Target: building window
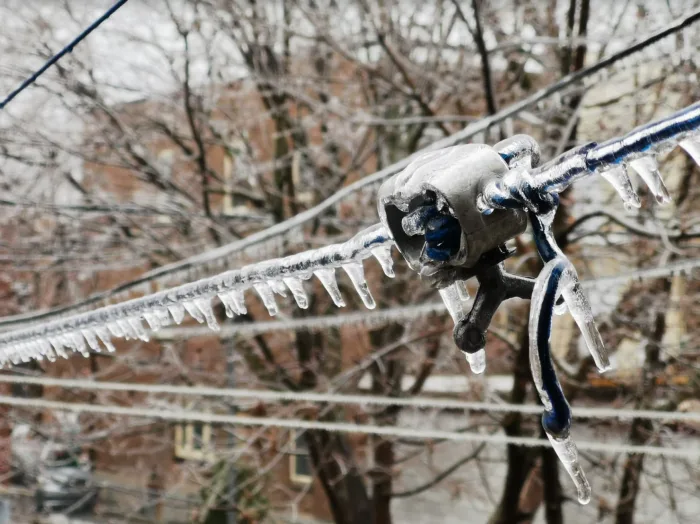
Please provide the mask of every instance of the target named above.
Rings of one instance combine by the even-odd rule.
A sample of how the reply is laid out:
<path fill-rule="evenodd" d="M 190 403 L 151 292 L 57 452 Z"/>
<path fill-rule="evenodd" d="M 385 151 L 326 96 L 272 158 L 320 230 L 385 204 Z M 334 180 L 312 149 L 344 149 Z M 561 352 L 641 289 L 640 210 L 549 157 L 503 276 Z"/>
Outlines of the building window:
<path fill-rule="evenodd" d="M 312 482 L 313 478 L 313 471 L 306 441 L 302 434 L 299 434 L 294 431 L 290 431 L 290 478 L 294 483 L 307 484 Z"/>
<path fill-rule="evenodd" d="M 196 423 L 188 423 L 175 426 L 175 455 L 177 458 L 193 460 L 204 460 L 209 461 L 214 459 L 214 455 L 212 445 L 212 429 L 210 424 Z"/>

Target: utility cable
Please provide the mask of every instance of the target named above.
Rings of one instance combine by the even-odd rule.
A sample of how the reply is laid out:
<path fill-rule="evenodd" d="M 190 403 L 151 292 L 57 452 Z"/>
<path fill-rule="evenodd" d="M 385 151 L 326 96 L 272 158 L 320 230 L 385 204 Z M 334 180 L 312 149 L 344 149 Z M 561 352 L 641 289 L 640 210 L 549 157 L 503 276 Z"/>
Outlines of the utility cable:
<path fill-rule="evenodd" d="M 350 405 L 394 406 L 423 409 L 460 410 L 505 413 L 541 414 L 543 409 L 541 405 L 514 404 L 471 401 L 464 401 L 456 399 L 410 397 L 406 398 L 370 395 L 354 395 L 331 393 L 258 390 L 241 388 L 222 388 L 198 386 L 181 386 L 162 384 L 149 384 L 108 382 L 80 379 L 71 379 L 0 374 L 0 383 L 34 385 L 91 391 L 109 391 L 208 397 L 276 402 L 301 402 Z M 700 423 L 700 412 L 659 411 L 611 408 L 585 407 L 578 407 L 573 410 L 574 416 L 582 418 L 629 420 L 636 418 L 668 422 Z"/>
<path fill-rule="evenodd" d="M 4 396 L 0 396 L 0 404 L 31 409 L 48 409 L 66 411 L 76 413 L 89 413 L 144 418 L 176 422 L 198 422 L 203 423 L 306 430 L 318 430 L 330 432 L 377 435 L 400 438 L 430 440 L 442 440 L 533 447 L 547 447 L 551 445 L 548 440 L 531 437 L 514 437 L 501 434 L 484 434 L 473 432 L 462 432 L 434 429 L 421 429 L 405 427 L 303 420 L 298 419 L 205 413 L 201 411 L 172 410 L 96 405 Z M 658 446 L 600 442 L 577 442 L 577 449 L 605 453 L 632 453 L 690 460 L 700 460 L 700 446 L 695 440 L 692 444 L 686 441 L 683 448 L 666 448 Z"/>
<path fill-rule="evenodd" d="M 71 53 L 76 46 L 105 21 L 111 17 L 115 12 L 125 4 L 129 0 L 119 0 L 106 12 L 60 51 L 53 56 L 38 70 L 28 78 L 17 88 L 8 95 L 0 104 L 0 110 L 4 109 L 14 98 L 31 85 L 47 70 L 54 65 L 67 54 Z"/>

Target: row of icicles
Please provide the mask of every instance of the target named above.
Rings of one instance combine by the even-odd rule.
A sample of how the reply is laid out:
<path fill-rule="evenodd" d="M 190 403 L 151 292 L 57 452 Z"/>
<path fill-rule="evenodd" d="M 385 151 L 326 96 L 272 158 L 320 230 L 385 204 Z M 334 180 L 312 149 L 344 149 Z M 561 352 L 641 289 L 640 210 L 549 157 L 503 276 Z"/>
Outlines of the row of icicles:
<path fill-rule="evenodd" d="M 213 295 L 153 309 L 138 316 L 117 319 L 101 325 L 81 328 L 55 335 L 16 343 L 10 343 L 1 348 L 0 365 L 17 364 L 35 359 L 54 361 L 59 357 L 69 358 L 69 351 L 88 357 L 90 350 L 100 352 L 103 346 L 110 352 L 116 351 L 111 338 L 149 341 L 148 331 L 141 321 L 145 320 L 149 328 L 154 332 L 173 323 L 180 324 L 188 314 L 199 323 L 205 323 L 214 331 L 220 330 L 211 302 Z M 316 269 L 309 273 L 256 282 L 246 287 L 236 288 L 217 294 L 229 318 L 248 313 L 245 301 L 245 290 L 251 287 L 256 291 L 269 314 L 274 317 L 279 311 L 275 296 L 287 297 L 289 291 L 299 307 L 305 310 L 310 304 L 303 282 L 315 274 L 337 307 L 342 307 L 346 305 L 339 288 L 336 275 L 336 267 L 329 266 Z M 376 304 L 371 294 L 365 277 L 362 258 L 341 265 L 367 309 L 374 309 Z M 394 278 L 391 242 L 370 249 L 370 253 L 376 258 L 386 276 Z"/>

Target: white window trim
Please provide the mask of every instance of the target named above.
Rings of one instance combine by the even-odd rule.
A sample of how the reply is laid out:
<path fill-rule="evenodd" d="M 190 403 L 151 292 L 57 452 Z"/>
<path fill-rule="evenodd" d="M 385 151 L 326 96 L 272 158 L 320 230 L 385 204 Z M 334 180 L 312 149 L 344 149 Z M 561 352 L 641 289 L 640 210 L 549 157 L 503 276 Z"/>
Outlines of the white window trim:
<path fill-rule="evenodd" d="M 175 456 L 182 459 L 208 461 L 215 461 L 215 456 L 212 447 L 212 429 L 210 424 L 202 424 L 202 431 L 201 444 L 199 448 L 195 447 L 194 423 L 180 424 L 175 426 L 174 446 L 175 450 Z"/>
<path fill-rule="evenodd" d="M 289 448 L 291 452 L 289 458 L 289 464 L 290 470 L 289 472 L 291 481 L 296 484 L 303 484 L 307 485 L 313 482 L 313 475 L 301 475 L 296 473 L 297 460 L 299 459 L 298 451 L 296 443 L 297 437 L 297 433 L 295 430 L 291 430 L 289 434 L 290 439 L 289 444 Z M 307 451 L 307 457 L 309 461 L 311 461 Z"/>

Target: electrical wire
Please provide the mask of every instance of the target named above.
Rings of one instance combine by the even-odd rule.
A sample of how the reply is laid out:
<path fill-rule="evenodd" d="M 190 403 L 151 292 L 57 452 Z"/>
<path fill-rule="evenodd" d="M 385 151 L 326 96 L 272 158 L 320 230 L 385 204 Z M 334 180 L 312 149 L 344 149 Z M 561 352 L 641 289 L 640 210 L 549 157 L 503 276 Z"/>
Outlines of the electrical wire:
<path fill-rule="evenodd" d="M 434 429 L 422 429 L 394 426 L 384 426 L 337 422 L 328 422 L 269 417 L 253 417 L 249 416 L 206 413 L 201 411 L 172 410 L 96 405 L 14 397 L 0 396 L 0 404 L 31 409 L 49 409 L 80 413 L 90 413 L 145 418 L 177 422 L 198 422 L 210 424 L 220 424 L 307 430 L 318 430 L 331 432 L 378 435 L 390 437 L 413 439 L 443 440 L 531 447 L 547 447 L 551 445 L 548 440 L 531 437 L 515 437 L 502 434 L 482 434 L 474 432 L 462 432 Z M 690 460 L 700 459 L 700 447 L 696 441 L 691 447 L 688 442 L 684 442 L 684 448 L 668 448 L 646 445 L 630 445 L 622 443 L 584 442 L 578 441 L 577 445 L 578 449 L 606 453 L 632 453 Z"/>
<path fill-rule="evenodd" d="M 280 331 L 313 330 L 321 330 L 351 325 L 380 326 L 395 322 L 414 320 L 432 314 L 445 313 L 446 307 L 442 301 L 419 305 L 396 307 L 372 311 L 364 311 L 334 315 L 314 316 L 302 318 L 271 321 L 258 321 L 223 325 L 218 333 L 219 338 L 225 339 L 240 335 L 253 335 Z M 622 274 L 606 276 L 583 280 L 581 283 L 583 288 L 593 288 L 601 284 L 611 286 L 637 280 L 668 277 L 680 274 L 689 274 L 700 267 L 700 258 L 672 263 L 663 267 L 642 269 Z M 211 329 L 203 326 L 167 327 L 154 333 L 154 338 L 160 340 L 181 340 L 187 338 L 212 335 Z"/>
<path fill-rule="evenodd" d="M 223 388 L 196 386 L 181 386 L 162 384 L 147 384 L 93 381 L 94 380 L 0 375 L 0 383 L 35 385 L 92 391 L 112 391 L 241 399 L 275 402 L 301 402 L 352 405 L 395 406 L 424 409 L 461 410 L 506 413 L 541 414 L 543 409 L 541 405 L 512 404 L 425 397 L 401 398 L 371 395 L 354 395 L 330 393 L 258 390 L 239 388 Z M 611 408 L 579 407 L 572 411 L 576 417 L 592 419 L 607 419 L 630 420 L 635 418 L 668 422 L 700 423 L 700 412 L 659 411 Z"/>
<path fill-rule="evenodd" d="M 448 137 L 442 139 L 398 162 L 343 188 L 319 204 L 282 222 L 241 239 L 198 255 L 155 269 L 138 278 L 120 285 L 108 291 L 97 293 L 80 302 L 43 311 L 7 317 L 0 319 L 0 328 L 20 324 L 47 319 L 81 309 L 94 304 L 103 303 L 109 298 L 161 278 L 189 271 L 200 265 L 213 262 L 234 255 L 239 255 L 250 248 L 259 246 L 304 225 L 350 195 L 362 189 L 378 183 L 403 169 L 413 160 L 427 151 L 448 147 L 464 141 L 488 130 L 533 105 L 573 85 L 588 79 L 616 63 L 697 22 L 700 18 L 700 10 L 696 10 L 691 13 L 616 53 L 586 68 L 570 74 L 501 111 L 467 126 L 462 130 Z"/>
<path fill-rule="evenodd" d="M 31 85 L 47 70 L 58 62 L 65 55 L 71 53 L 76 46 L 127 2 L 129 0 L 119 0 L 107 11 L 60 51 L 52 57 L 38 70 L 28 78 L 17 88 L 8 95 L 0 104 L 0 110 L 4 109 L 14 98 Z"/>
<path fill-rule="evenodd" d="M 96 334 L 108 349 L 114 349 L 109 340 L 110 336 L 149 339 L 138 315 L 145 315 L 151 329 L 157 331 L 164 326 L 156 312 L 161 311 L 166 315 L 165 325 L 173 321 L 165 307 L 178 306 L 182 320 L 186 311 L 200 322 L 206 322 L 210 329 L 221 331 L 210 304 L 211 297 L 216 294 L 228 309 L 231 305 L 229 293 L 241 286 L 254 285 L 260 294 L 260 283 L 255 280 L 259 273 L 273 279 L 272 268 L 280 269 L 286 281 L 298 274 L 308 274 L 317 268 L 335 273 L 325 265 L 332 259 L 332 267 L 352 263 L 359 267 L 363 258 L 375 255 L 388 275 L 394 272 L 385 265 L 392 262 L 386 251 L 377 254 L 377 246 L 388 250 L 390 245 L 382 228 L 368 228 L 346 243 L 288 257 L 290 263 L 281 260 L 264 262 L 143 297 L 81 314 L 70 316 L 41 325 L 0 334 L 0 357 L 4 362 L 24 360 L 28 351 L 32 358 L 55 351 L 67 359 L 68 355 L 61 347 L 66 346 L 87 355 L 86 339 L 93 350 L 98 350 Z M 371 323 L 372 317 L 363 312 L 335 319 L 322 317 L 262 323 L 247 329 L 249 333 L 256 330 L 298 329 L 304 326 L 322 329 L 347 323 Z M 626 281 L 631 279 L 654 278 L 690 272 L 700 265 L 700 259 L 692 259 L 661 267 L 635 271 L 624 276 L 605 277 L 598 281 L 609 285 L 616 281 Z M 427 304 L 424 309 L 409 308 L 402 311 L 381 312 L 373 319 L 382 323 L 399 320 L 403 315 L 427 314 L 436 310 L 435 304 Z M 325 281 L 324 285 L 339 306 L 344 304 L 333 275 L 330 281 Z M 262 292 L 261 297 L 272 315 L 277 311 L 272 289 L 266 286 L 268 295 Z M 366 284 L 354 286 L 364 301 L 369 293 Z M 246 327 L 226 326 L 230 333 L 240 333 Z M 597 280 L 588 280 L 585 285 L 595 285 Z M 206 336 L 210 331 L 192 332 Z M 42 354 L 36 344 L 43 344 Z M 176 318 L 176 313 L 171 308 L 172 318 Z M 49 340 L 54 347 L 50 349 Z"/>

